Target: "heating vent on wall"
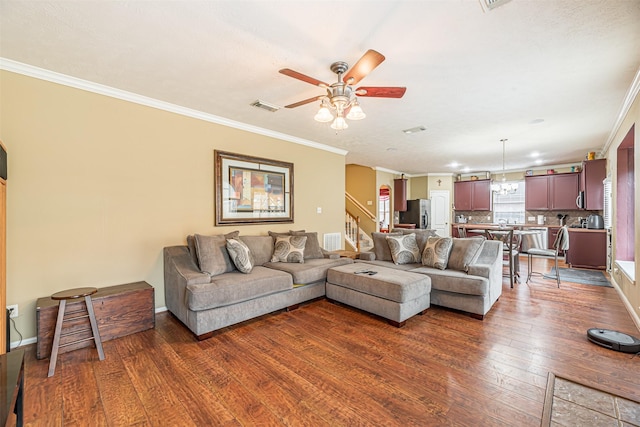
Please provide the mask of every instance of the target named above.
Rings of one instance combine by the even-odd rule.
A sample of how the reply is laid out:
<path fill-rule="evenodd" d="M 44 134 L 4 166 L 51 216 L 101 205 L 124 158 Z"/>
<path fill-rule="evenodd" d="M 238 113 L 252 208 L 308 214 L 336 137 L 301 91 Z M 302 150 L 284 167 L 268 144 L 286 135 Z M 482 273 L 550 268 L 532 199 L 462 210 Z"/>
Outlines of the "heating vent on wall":
<path fill-rule="evenodd" d="M 342 236 L 340 232 L 334 233 L 328 233 L 323 235 L 323 249 L 330 251 L 340 250 L 342 247 Z"/>

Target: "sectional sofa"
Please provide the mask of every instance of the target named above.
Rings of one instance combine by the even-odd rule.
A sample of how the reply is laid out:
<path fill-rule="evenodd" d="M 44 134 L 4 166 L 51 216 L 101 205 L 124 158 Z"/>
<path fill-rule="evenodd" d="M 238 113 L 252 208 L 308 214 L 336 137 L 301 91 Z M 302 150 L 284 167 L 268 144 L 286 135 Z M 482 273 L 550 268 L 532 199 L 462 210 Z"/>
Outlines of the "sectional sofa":
<path fill-rule="evenodd" d="M 501 242 L 488 240 L 481 238 L 448 238 L 444 240 L 437 237 L 434 230 L 393 229 L 391 233 L 373 233 L 374 248 L 370 251 L 359 254 L 359 262 L 427 275 L 431 278 L 431 304 L 467 312 L 473 317 L 482 319 L 500 297 L 502 290 L 503 251 Z M 394 261 L 387 239 L 396 236 L 405 236 L 414 233 L 421 258 L 418 262 L 398 263 Z M 450 243 L 448 251 L 440 262 L 424 260 L 425 249 L 430 238 L 435 245 L 438 241 Z"/>
<path fill-rule="evenodd" d="M 324 251 L 320 246 L 315 232 L 294 231 L 287 233 L 271 233 L 265 236 L 239 236 L 238 232 L 214 236 L 193 235 L 187 237 L 187 245 L 164 247 L 165 301 L 168 309 L 201 340 L 210 337 L 216 330 L 278 310 L 295 308 L 300 303 L 324 296 L 327 271 L 332 267 L 353 263 L 353 259 L 341 258 L 337 254 Z M 240 242 L 248 249 L 247 256 L 251 258 L 251 268 L 242 265 L 243 258 L 234 253 L 234 249 L 228 247 L 228 241 Z M 299 250 L 286 251 L 297 245 Z"/>
<path fill-rule="evenodd" d="M 165 300 L 168 309 L 201 340 L 210 337 L 216 330 L 278 310 L 296 308 L 300 303 L 326 296 L 329 284 L 337 292 L 341 282 L 327 284 L 327 276 L 330 269 L 355 262 L 323 250 L 318 243 L 317 232 L 292 231 L 288 233 L 270 233 L 266 236 L 240 236 L 238 232 L 212 236 L 195 235 L 187 237 L 187 245 L 164 247 Z M 482 319 L 502 293 L 502 247 L 500 242 L 475 238 L 463 239 L 451 238 L 438 242 L 449 244 L 445 259 L 434 267 L 429 265 L 435 260 L 424 258 L 425 248 L 433 243 L 433 233 L 428 231 L 395 230 L 391 233 L 374 233 L 374 251 L 360 253 L 358 262 L 369 269 L 381 266 L 413 273 L 406 276 L 415 278 L 417 274 L 428 276 L 431 282 L 430 299 L 413 311 L 419 312 L 433 304 L 468 312 L 474 317 Z M 423 259 L 410 261 L 395 259 L 388 240 L 402 236 L 413 242 Z M 367 310 L 378 314 L 374 306 Z M 356 299 L 369 298 L 363 294 Z M 430 298 L 427 290 L 424 297 Z M 401 323 L 404 317 L 395 320 Z"/>

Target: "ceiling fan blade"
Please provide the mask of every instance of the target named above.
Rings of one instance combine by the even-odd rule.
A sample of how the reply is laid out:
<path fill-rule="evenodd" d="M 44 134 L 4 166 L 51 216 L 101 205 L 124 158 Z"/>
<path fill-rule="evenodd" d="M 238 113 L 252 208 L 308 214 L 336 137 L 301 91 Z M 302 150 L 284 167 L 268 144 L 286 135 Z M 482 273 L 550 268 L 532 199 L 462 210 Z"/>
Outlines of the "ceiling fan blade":
<path fill-rule="evenodd" d="M 323 95 L 319 95 L 321 96 L 317 96 L 307 99 L 291 104 L 285 106 L 285 108 L 293 108 L 301 106 L 321 99 L 325 96 Z"/>
<path fill-rule="evenodd" d="M 402 98 L 406 91 L 406 87 L 359 87 L 355 92 L 357 96 L 368 97 L 400 98 Z"/>
<path fill-rule="evenodd" d="M 377 51 L 371 49 L 366 52 L 350 70 L 346 74 L 343 79 L 346 83 L 355 85 L 365 77 L 381 63 L 385 60 L 385 57 Z"/>
<path fill-rule="evenodd" d="M 323 82 L 311 77 L 295 71 L 287 68 L 279 70 L 280 73 L 288 76 L 302 81 L 314 85 L 325 88 L 329 86 L 329 85 Z"/>

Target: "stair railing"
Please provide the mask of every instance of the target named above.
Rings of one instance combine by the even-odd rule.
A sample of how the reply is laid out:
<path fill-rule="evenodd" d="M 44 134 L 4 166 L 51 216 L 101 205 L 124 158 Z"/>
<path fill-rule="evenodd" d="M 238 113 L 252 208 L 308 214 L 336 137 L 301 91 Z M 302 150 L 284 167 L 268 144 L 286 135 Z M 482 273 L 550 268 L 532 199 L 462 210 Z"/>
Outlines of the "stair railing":
<path fill-rule="evenodd" d="M 356 252 L 360 252 L 360 217 L 352 215 L 349 211 L 345 211 L 345 234 L 348 241 L 356 248 Z"/>

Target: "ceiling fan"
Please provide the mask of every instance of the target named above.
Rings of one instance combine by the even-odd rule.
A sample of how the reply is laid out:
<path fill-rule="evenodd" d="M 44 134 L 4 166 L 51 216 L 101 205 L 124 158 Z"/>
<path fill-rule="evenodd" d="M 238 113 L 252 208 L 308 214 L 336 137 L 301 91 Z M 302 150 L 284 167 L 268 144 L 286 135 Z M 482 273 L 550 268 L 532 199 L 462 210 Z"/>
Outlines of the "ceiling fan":
<path fill-rule="evenodd" d="M 359 87 L 354 90 L 353 86 L 357 84 L 381 63 L 385 60 L 384 56 L 378 52 L 370 49 L 364 54 L 350 70 L 348 64 L 342 61 L 334 62 L 330 67 L 331 71 L 337 74 L 339 80 L 332 85 L 287 68 L 278 71 L 282 74 L 326 89 L 326 94 L 312 97 L 292 104 L 286 105 L 285 108 L 295 108 L 316 101 L 321 101 L 320 109 L 313 119 L 322 123 L 332 121 L 331 128 L 338 130 L 342 130 L 348 127 L 345 117 L 351 120 L 358 120 L 366 117 L 359 104 L 358 97 L 369 97 L 400 98 L 406 93 L 406 87 Z"/>

